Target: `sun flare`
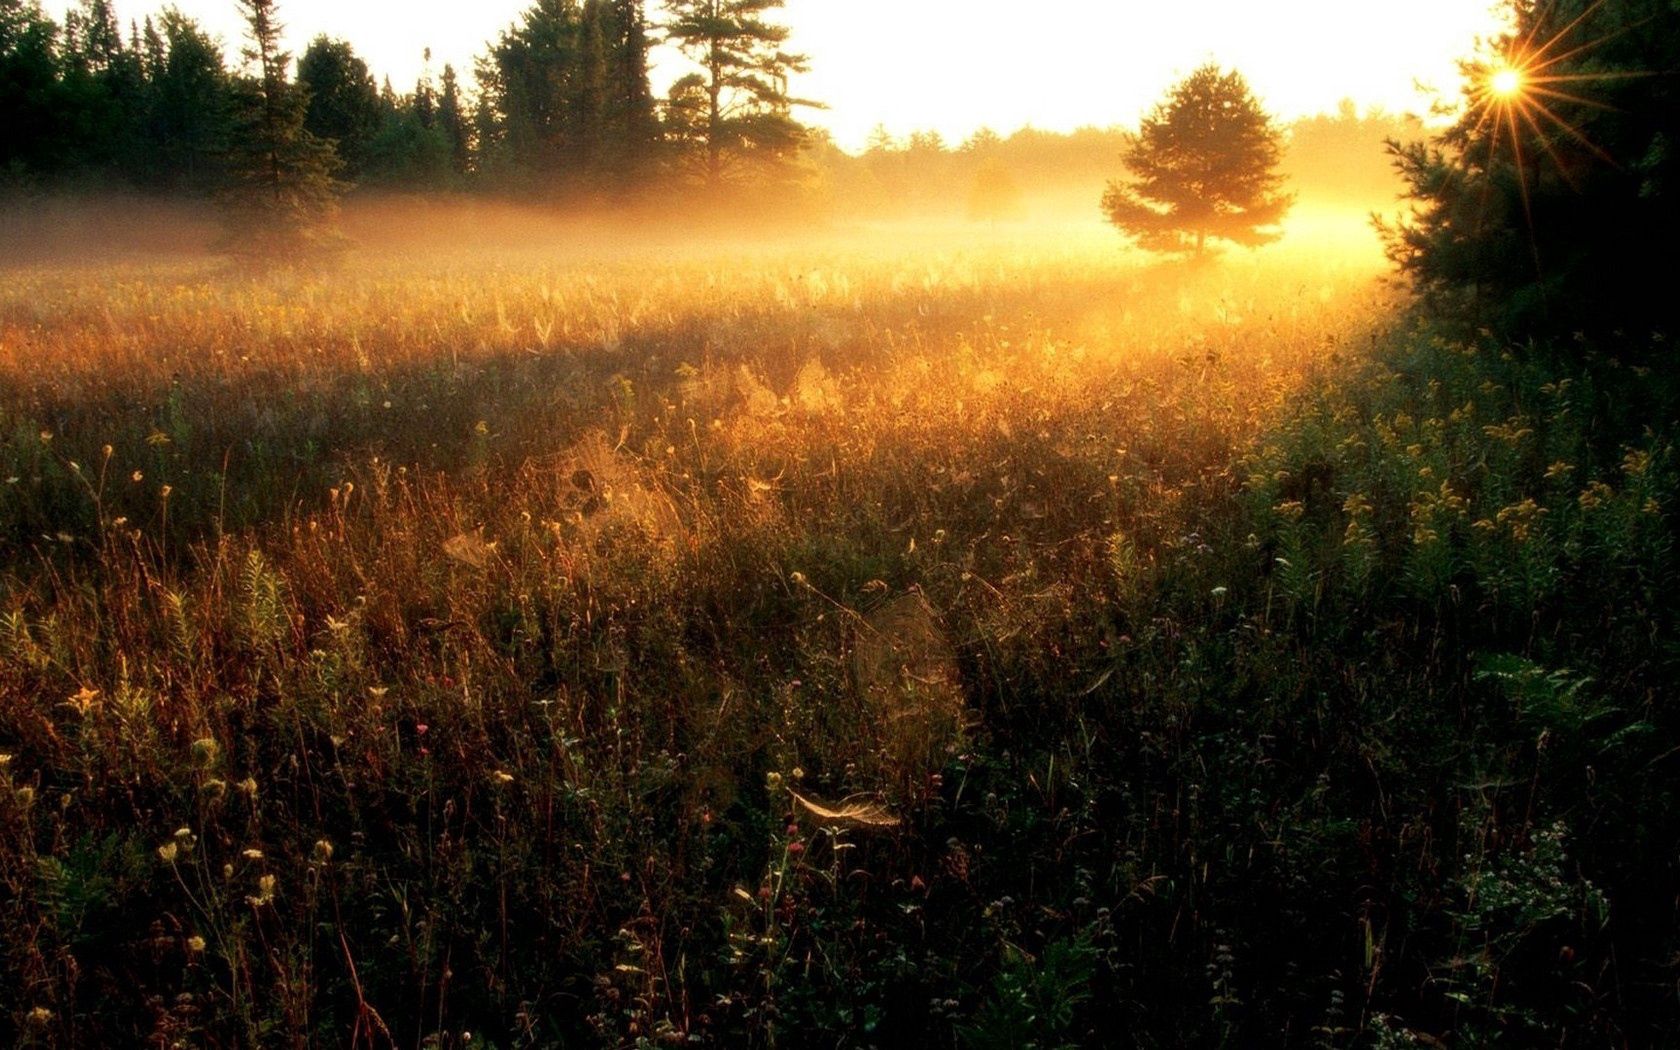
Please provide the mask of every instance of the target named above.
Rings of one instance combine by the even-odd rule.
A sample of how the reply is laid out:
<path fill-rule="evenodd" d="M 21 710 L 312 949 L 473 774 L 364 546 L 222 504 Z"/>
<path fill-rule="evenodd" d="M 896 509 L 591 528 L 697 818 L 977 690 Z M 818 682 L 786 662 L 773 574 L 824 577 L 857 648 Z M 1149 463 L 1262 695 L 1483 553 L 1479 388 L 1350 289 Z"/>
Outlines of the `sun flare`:
<path fill-rule="evenodd" d="M 1510 99 L 1521 93 L 1524 87 L 1525 78 L 1521 70 L 1515 67 L 1508 66 L 1497 70 L 1489 78 L 1489 87 L 1495 98 Z"/>

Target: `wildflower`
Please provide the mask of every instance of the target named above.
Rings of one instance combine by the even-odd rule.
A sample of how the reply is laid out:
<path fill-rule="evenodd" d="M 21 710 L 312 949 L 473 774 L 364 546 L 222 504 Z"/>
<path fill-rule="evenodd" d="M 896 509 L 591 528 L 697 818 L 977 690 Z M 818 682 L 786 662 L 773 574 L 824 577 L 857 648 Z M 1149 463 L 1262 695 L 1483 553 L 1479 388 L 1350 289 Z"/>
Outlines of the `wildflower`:
<path fill-rule="evenodd" d="M 207 768 L 216 764 L 219 757 L 219 745 L 215 739 L 207 737 L 195 740 L 191 746 L 191 754 L 195 762 L 202 768 Z"/>
<path fill-rule="evenodd" d="M 1547 480 L 1553 480 L 1567 477 L 1574 470 L 1574 466 L 1565 461 L 1560 460 L 1549 465 L 1544 475 Z"/>
<path fill-rule="evenodd" d="M 193 935 L 188 938 L 186 943 L 189 951 L 194 954 L 198 954 L 204 952 L 206 948 L 206 940 L 201 936 L 197 935 Z"/>
<path fill-rule="evenodd" d="M 334 848 L 331 842 L 325 838 L 316 841 L 313 847 L 312 856 L 316 862 L 324 864 L 330 861 L 334 853 Z"/>
<path fill-rule="evenodd" d="M 1345 499 L 1342 510 L 1352 517 L 1357 518 L 1370 513 L 1373 507 L 1368 498 L 1360 493 L 1352 493 Z"/>
<path fill-rule="evenodd" d="M 84 687 L 68 698 L 65 704 L 84 718 L 95 705 L 96 700 L 100 694 L 100 690 Z"/>
<path fill-rule="evenodd" d="M 1647 471 L 1651 462 L 1651 455 L 1648 451 L 1640 450 L 1630 450 L 1625 456 L 1622 463 L 1622 469 L 1624 473 L 1631 477 L 1643 476 Z"/>
<path fill-rule="evenodd" d="M 258 892 L 254 895 L 249 895 L 245 898 L 252 907 L 259 907 L 269 904 L 273 899 L 276 887 L 276 877 L 271 874 L 265 874 L 258 879 Z"/>
<path fill-rule="evenodd" d="M 513 782 L 514 778 L 511 774 L 499 769 L 492 773 L 492 780 L 499 785 L 505 785 Z"/>
<path fill-rule="evenodd" d="M 176 861 L 179 850 L 178 844 L 172 841 L 157 848 L 157 854 L 162 861 L 167 864 L 172 864 Z"/>
<path fill-rule="evenodd" d="M 1593 481 L 1578 495 L 1578 504 L 1584 510 L 1594 510 L 1615 496 L 1614 490 L 1608 485 L 1601 481 Z"/>
<path fill-rule="evenodd" d="M 1299 521 L 1304 514 L 1304 504 L 1297 500 L 1290 500 L 1279 503 L 1275 508 L 1276 513 L 1282 518 L 1292 522 Z"/>
<path fill-rule="evenodd" d="M 252 860 L 261 860 L 265 857 L 262 850 L 255 848 L 248 848 L 242 851 L 242 855 L 245 859 Z"/>

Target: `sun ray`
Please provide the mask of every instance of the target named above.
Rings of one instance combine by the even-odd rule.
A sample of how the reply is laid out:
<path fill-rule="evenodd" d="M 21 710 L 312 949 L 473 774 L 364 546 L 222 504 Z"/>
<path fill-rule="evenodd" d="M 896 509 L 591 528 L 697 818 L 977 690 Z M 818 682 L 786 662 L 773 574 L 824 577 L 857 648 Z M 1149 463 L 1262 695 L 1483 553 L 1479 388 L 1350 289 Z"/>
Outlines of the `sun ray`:
<path fill-rule="evenodd" d="M 1520 107 L 1516 110 L 1532 130 L 1538 144 L 1552 160 L 1559 174 L 1572 190 L 1578 191 L 1580 187 L 1578 181 L 1556 150 L 1528 107 Z"/>
<path fill-rule="evenodd" d="M 1530 103 L 1558 127 L 1569 135 L 1598 158 L 1613 167 L 1620 167 L 1612 156 L 1590 140 L 1581 132 L 1568 122 L 1564 120 L 1542 102 L 1537 99 L 1531 99 Z"/>
<path fill-rule="evenodd" d="M 1530 90 L 1534 95 L 1539 95 L 1605 112 L 1615 112 L 1617 107 L 1569 93 L 1541 86 L 1533 86 Z"/>

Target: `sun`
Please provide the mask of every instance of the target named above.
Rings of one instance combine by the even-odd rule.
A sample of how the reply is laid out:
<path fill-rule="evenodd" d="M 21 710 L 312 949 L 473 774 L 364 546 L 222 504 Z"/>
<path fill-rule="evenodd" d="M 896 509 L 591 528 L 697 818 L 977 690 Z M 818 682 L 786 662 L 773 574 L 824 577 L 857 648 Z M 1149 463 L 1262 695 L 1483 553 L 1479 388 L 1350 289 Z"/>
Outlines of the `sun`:
<path fill-rule="evenodd" d="M 1525 84 L 1525 78 L 1521 69 L 1511 66 L 1505 66 L 1494 71 L 1490 77 L 1488 86 L 1492 95 L 1501 99 L 1512 99 L 1523 91 Z"/>

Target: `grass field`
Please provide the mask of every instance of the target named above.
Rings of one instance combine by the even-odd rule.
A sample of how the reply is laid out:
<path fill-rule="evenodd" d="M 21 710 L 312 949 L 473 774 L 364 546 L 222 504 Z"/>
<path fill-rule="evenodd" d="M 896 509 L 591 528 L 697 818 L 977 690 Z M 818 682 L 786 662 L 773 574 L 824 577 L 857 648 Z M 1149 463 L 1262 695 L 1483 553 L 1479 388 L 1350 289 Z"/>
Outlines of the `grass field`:
<path fill-rule="evenodd" d="M 0 963 L 0 1033 L 39 1046 L 1059 1045 L 1650 1045 L 1673 1024 L 1676 715 L 1661 700 L 1675 671 L 1673 501 L 1672 398 L 1640 366 L 1644 335 L 1575 366 L 1540 353 L 1444 337 L 1407 318 L 1371 235 L 1323 219 L 1277 247 L 1197 265 L 1148 263 L 1093 226 L 1038 233 L 887 227 L 796 241 L 614 244 L 576 234 L 509 247 L 364 251 L 327 273 L 240 276 L 198 259 L 15 267 L 0 288 Z"/>

